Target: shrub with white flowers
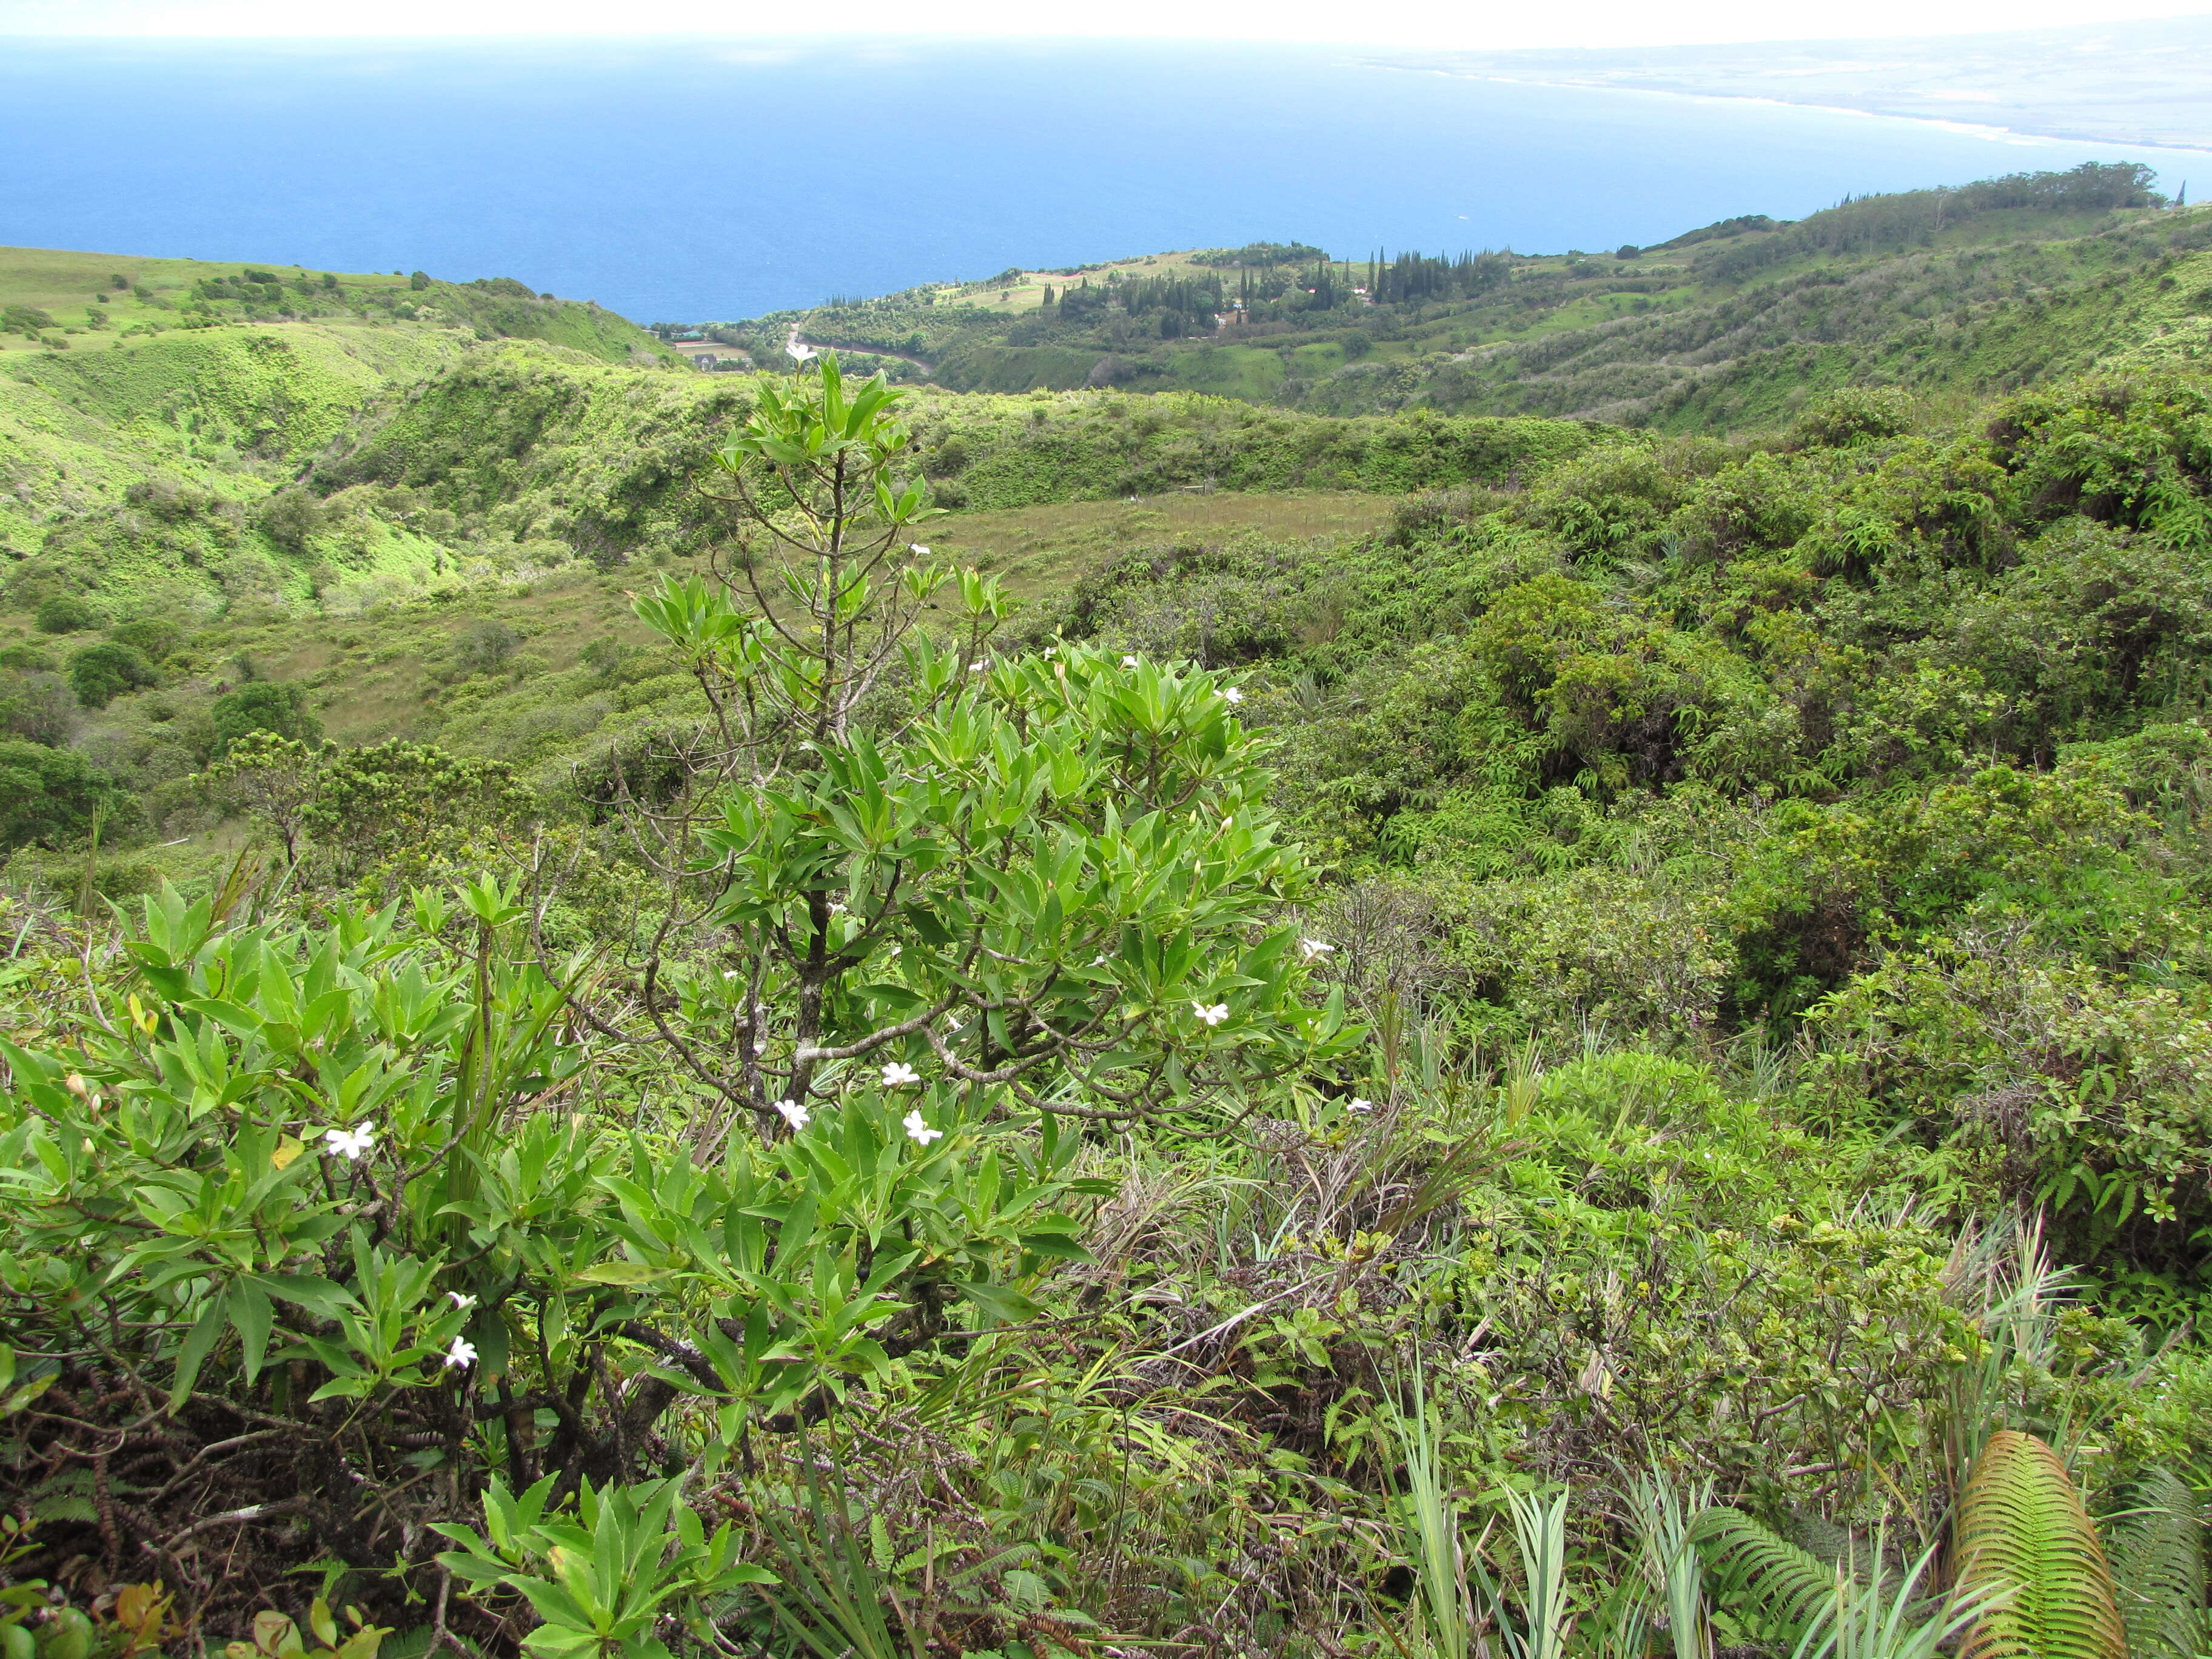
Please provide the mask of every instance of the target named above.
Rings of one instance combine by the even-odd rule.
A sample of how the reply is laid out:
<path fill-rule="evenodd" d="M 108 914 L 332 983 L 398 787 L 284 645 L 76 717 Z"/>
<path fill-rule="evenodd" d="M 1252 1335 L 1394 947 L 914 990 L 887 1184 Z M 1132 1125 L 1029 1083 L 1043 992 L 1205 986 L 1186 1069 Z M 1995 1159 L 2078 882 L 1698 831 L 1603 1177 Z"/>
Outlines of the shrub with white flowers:
<path fill-rule="evenodd" d="M 882 379 L 848 388 L 832 356 L 795 349 L 802 373 L 762 400 L 720 457 L 721 479 L 750 528 L 714 574 L 664 580 L 637 611 L 692 666 L 715 713 L 682 754 L 684 787 L 629 823 L 668 889 L 634 959 L 550 957 L 522 892 L 490 878 L 379 909 L 335 906 L 309 925 L 240 920 L 236 892 L 148 899 L 128 946 L 137 974 L 129 1010 L 65 1054 L 0 1045 L 0 1280 L 21 1376 L 61 1389 L 118 1449 L 147 1434 L 178 1460 L 173 1502 L 230 1489 L 213 1447 L 280 1429 L 256 1466 L 307 1561 L 351 1563 L 443 1609 L 451 1587 L 537 1609 L 533 1651 L 653 1659 L 664 1606 L 688 1620 L 761 1572 L 702 1529 L 655 1468 L 742 1486 L 735 1450 L 750 1435 L 791 1431 L 930 1364 L 937 1338 L 1029 1319 L 1046 1276 L 1085 1255 L 1083 1200 L 1110 1189 L 1071 1171 L 1082 1133 L 1218 1126 L 1256 1110 L 1357 1041 L 1336 1000 L 1309 994 L 1314 948 L 1283 921 L 1304 878 L 1265 806 L 1262 757 L 1213 675 L 1061 646 L 1045 656 L 984 655 L 1006 604 L 992 582 L 925 562 L 926 491 L 892 477 L 908 447 Z M 380 1489 L 377 1525 L 359 1527 L 349 1470 L 422 1472 Z M 629 1540 L 620 1571 L 568 1571 L 607 1545 L 608 1526 Z M 949 590 L 957 638 L 916 626 Z"/>

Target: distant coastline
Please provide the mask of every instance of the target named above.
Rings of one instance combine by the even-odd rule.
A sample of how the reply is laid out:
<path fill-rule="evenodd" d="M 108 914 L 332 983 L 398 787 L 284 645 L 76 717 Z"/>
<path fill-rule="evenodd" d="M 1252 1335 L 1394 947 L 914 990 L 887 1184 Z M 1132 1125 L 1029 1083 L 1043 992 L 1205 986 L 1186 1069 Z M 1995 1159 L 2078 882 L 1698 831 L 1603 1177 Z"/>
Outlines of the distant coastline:
<path fill-rule="evenodd" d="M 2212 155 L 2212 15 L 1954 36 L 1745 42 L 1691 46 L 1518 49 L 1510 51 L 1376 49 L 1365 57 L 1376 67 L 1421 70 L 1490 82 L 1577 91 L 1632 91 L 1880 117 L 1999 142 L 2092 144 L 2185 155 Z"/>
<path fill-rule="evenodd" d="M 1892 109 L 1778 97 L 1770 93 L 1736 93 L 1709 88 L 1629 83 L 1608 79 L 1508 75 L 1376 58 L 1365 61 L 1374 68 L 1499 84 L 1578 91 L 1630 94 L 1709 103 L 1745 104 L 1810 111 L 1829 114 L 1908 122 L 1922 127 L 1996 142 L 2026 145 L 2051 143 L 2103 145 L 2212 159 L 2212 144 L 2183 144 L 2142 137 L 2125 137 L 2055 126 L 2033 129 L 1911 113 Z"/>

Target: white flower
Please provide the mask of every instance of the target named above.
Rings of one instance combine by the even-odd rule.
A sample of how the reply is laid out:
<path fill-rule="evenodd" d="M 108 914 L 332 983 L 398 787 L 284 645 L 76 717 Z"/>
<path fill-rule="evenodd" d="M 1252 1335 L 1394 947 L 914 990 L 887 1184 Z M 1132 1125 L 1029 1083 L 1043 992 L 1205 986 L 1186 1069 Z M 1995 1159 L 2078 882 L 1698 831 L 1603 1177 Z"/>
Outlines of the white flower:
<path fill-rule="evenodd" d="M 902 1126 L 910 1138 L 925 1149 L 933 1140 L 943 1137 L 945 1131 L 929 1127 L 919 1109 L 908 1113 L 902 1121 Z"/>
<path fill-rule="evenodd" d="M 1228 1018 L 1229 1011 L 1226 1003 L 1210 1005 L 1194 1001 L 1192 1005 L 1195 1017 L 1209 1027 L 1216 1026 Z"/>
<path fill-rule="evenodd" d="M 1310 963 L 1319 959 L 1332 952 L 1336 947 L 1330 942 L 1314 937 L 1304 937 L 1300 939 L 1298 948 L 1302 959 Z"/>
<path fill-rule="evenodd" d="M 926 557 L 930 556 L 931 550 L 927 544 L 915 544 L 910 545 L 910 552 L 917 556 Z"/>
<path fill-rule="evenodd" d="M 325 1141 L 326 1152 L 352 1161 L 371 1149 L 376 1133 L 371 1122 L 363 1121 L 351 1132 L 334 1128 L 325 1132 Z"/>
<path fill-rule="evenodd" d="M 811 1121 L 811 1113 L 807 1108 L 799 1103 L 787 1099 L 775 1102 L 775 1108 L 783 1117 L 793 1133 L 804 1130 Z"/>
<path fill-rule="evenodd" d="M 444 1365 L 449 1369 L 465 1368 L 477 1358 L 477 1349 L 463 1337 L 456 1336 L 444 1358 Z"/>
<path fill-rule="evenodd" d="M 1138 658 L 1133 654 L 1125 654 L 1121 660 L 1121 666 L 1125 670 L 1133 670 L 1139 665 Z"/>
<path fill-rule="evenodd" d="M 1364 1113 L 1372 1110 L 1373 1103 L 1362 1097 L 1353 1097 L 1349 1103 L 1349 1109 L 1356 1113 Z"/>
<path fill-rule="evenodd" d="M 969 672 L 985 672 L 988 667 L 988 659 L 985 659 L 971 662 L 969 665 Z"/>
<path fill-rule="evenodd" d="M 738 969 L 729 969 L 722 971 L 721 977 L 725 981 L 735 981 L 740 976 Z"/>
<path fill-rule="evenodd" d="M 476 1305 L 477 1299 L 474 1296 L 456 1291 L 447 1292 L 455 1304 L 458 1310 L 465 1311 Z"/>
<path fill-rule="evenodd" d="M 817 356 L 815 349 L 793 337 L 787 344 L 787 353 L 794 362 L 802 364 Z"/>
<path fill-rule="evenodd" d="M 1243 699 L 1243 694 L 1240 689 L 1231 685 L 1222 691 L 1221 696 L 1225 702 L 1232 705 L 1239 704 Z"/>
<path fill-rule="evenodd" d="M 920 1081 L 920 1074 L 912 1066 L 903 1062 L 895 1061 L 882 1066 L 882 1079 L 885 1086 L 895 1087 L 914 1085 Z"/>
<path fill-rule="evenodd" d="M 1090 965 L 1094 967 L 1106 964 L 1109 959 L 1105 954 L 1102 953 L 1093 957 Z"/>
<path fill-rule="evenodd" d="M 848 908 L 845 903 L 834 902 L 828 906 L 829 914 L 835 915 L 841 915 L 848 913 Z"/>
<path fill-rule="evenodd" d="M 1056 654 L 1056 647 L 1048 645 L 1043 648 L 1042 656 L 1047 659 L 1053 659 Z"/>

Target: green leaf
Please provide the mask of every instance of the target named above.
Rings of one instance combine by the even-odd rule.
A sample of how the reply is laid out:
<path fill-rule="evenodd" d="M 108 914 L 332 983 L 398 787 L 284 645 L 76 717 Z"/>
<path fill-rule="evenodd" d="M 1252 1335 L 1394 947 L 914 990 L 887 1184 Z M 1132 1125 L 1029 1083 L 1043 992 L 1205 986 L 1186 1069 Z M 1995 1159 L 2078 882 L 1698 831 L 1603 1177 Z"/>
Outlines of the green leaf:
<path fill-rule="evenodd" d="M 173 1414 L 189 1395 L 204 1360 L 226 1326 L 227 1296 L 217 1294 L 210 1297 L 201 1316 L 187 1334 L 180 1348 L 167 1409 Z"/>
<path fill-rule="evenodd" d="M 253 1382 L 263 1364 L 273 1322 L 273 1306 L 268 1296 L 248 1279 L 234 1285 L 228 1295 L 230 1321 L 240 1334 L 246 1381 Z"/>
<path fill-rule="evenodd" d="M 1039 1305 L 1027 1296 L 1010 1286 L 981 1282 L 957 1282 L 950 1286 L 982 1311 L 991 1322 L 1001 1323 L 1018 1323 L 1036 1316 Z"/>
<path fill-rule="evenodd" d="M 252 1275 L 248 1281 L 270 1295 L 295 1304 L 321 1317 L 335 1319 L 356 1308 L 355 1299 L 344 1288 L 320 1276 L 288 1273 L 262 1273 Z"/>
<path fill-rule="evenodd" d="M 616 1260 L 598 1264 L 576 1274 L 576 1279 L 582 1282 L 621 1286 L 638 1285 L 665 1276 L 667 1270 L 653 1267 L 647 1264 L 623 1260 Z"/>

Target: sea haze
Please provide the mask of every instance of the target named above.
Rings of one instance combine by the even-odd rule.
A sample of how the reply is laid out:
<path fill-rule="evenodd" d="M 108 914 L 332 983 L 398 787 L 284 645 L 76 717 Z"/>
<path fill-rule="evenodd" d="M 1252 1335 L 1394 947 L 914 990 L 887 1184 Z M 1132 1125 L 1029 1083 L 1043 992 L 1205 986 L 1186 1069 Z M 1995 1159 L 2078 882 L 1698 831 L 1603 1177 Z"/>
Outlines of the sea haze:
<path fill-rule="evenodd" d="M 647 321 L 726 319 L 1021 265 L 1061 265 L 1164 249 L 1298 239 L 1351 257 L 1375 249 L 1556 251 L 1650 241 L 1741 212 L 1797 217 L 1844 197 L 2112 158 L 2151 161 L 2172 190 L 2196 161 L 2212 189 L 2212 162 L 2201 154 L 1983 135 L 1907 119 L 1662 93 L 1510 84 L 1381 66 L 1346 49 L 1173 43 L 631 40 L 347 42 L 61 40 L 0 38 L 0 244 L 362 270 L 422 269 L 450 279 L 507 275 Z"/>

